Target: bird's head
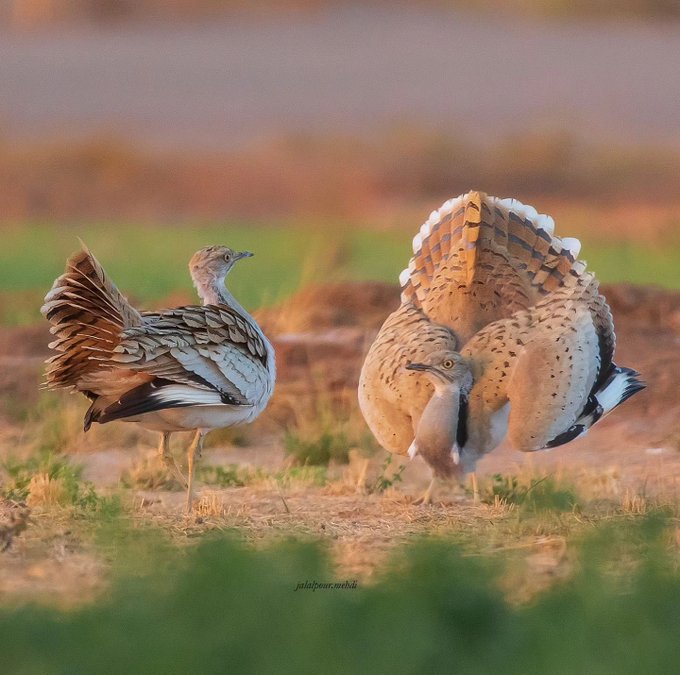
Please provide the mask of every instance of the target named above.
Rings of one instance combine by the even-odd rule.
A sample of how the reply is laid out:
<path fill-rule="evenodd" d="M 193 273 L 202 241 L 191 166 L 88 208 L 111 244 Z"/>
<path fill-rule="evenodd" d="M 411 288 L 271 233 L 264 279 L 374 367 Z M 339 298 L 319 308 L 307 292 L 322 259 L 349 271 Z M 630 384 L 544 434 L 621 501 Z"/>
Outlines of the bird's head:
<path fill-rule="evenodd" d="M 208 277 L 219 281 L 224 280 L 229 272 L 237 261 L 243 258 L 251 257 L 253 254 L 247 251 L 237 252 L 225 246 L 209 246 L 201 249 L 194 254 L 191 259 L 189 265 L 191 274 L 194 279 L 198 279 Z"/>
<path fill-rule="evenodd" d="M 472 386 L 472 375 L 469 364 L 465 358 L 459 353 L 451 350 L 438 350 L 423 357 L 421 361 L 409 363 L 405 369 L 422 372 L 437 388 L 457 384 L 460 388 L 462 393 L 467 394 Z"/>

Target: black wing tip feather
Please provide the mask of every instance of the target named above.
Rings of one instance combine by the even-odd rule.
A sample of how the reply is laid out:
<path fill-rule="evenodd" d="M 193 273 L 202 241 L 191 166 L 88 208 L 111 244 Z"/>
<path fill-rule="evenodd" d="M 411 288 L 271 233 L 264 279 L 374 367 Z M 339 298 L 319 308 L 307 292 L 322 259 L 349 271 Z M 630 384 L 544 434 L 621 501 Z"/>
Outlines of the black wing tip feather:
<path fill-rule="evenodd" d="M 161 378 L 157 378 L 151 381 L 138 386 L 126 393 L 113 403 L 104 408 L 97 407 L 94 402 L 86 414 L 84 426 L 86 432 L 94 421 L 103 424 L 111 421 L 133 417 L 155 411 L 198 405 L 193 401 L 187 401 L 178 398 L 174 399 L 162 398 L 158 394 L 166 386 L 177 385 L 177 382 Z M 227 392 L 218 392 L 223 405 L 248 405 L 245 399 L 241 399 Z"/>
<path fill-rule="evenodd" d="M 566 431 L 560 434 L 550 441 L 543 447 L 548 448 L 554 448 L 565 444 L 573 440 L 583 434 L 587 429 L 584 424 L 575 424 Z"/>
<path fill-rule="evenodd" d="M 161 399 L 156 395 L 159 390 L 168 385 L 177 384 L 168 380 L 158 378 L 128 391 L 115 402 L 94 414 L 91 420 L 102 424 L 112 421 L 137 416 L 142 414 L 170 408 L 192 406 L 192 403 L 176 399 Z"/>
<path fill-rule="evenodd" d="M 643 380 L 639 372 L 633 369 L 625 367 L 616 366 L 616 372 L 623 374 L 627 377 L 627 385 L 621 400 L 623 402 L 638 392 L 645 389 L 647 386 L 646 382 Z"/>
<path fill-rule="evenodd" d="M 92 404 L 88 409 L 85 415 L 83 425 L 83 430 L 85 433 L 89 431 L 93 422 L 99 422 L 99 412 L 94 410 Z"/>
<path fill-rule="evenodd" d="M 599 421 L 605 412 L 598 401 L 596 395 L 591 394 L 577 422 L 564 432 L 560 434 L 547 443 L 544 448 L 554 448 L 567 443 L 583 434 L 598 421 Z M 626 385 L 619 399 L 614 407 L 617 407 L 638 392 L 646 388 L 646 384 L 641 378 L 640 373 L 633 369 L 612 364 L 610 371 L 600 389 L 606 389 L 614 378 L 622 376 L 626 377 Z"/>

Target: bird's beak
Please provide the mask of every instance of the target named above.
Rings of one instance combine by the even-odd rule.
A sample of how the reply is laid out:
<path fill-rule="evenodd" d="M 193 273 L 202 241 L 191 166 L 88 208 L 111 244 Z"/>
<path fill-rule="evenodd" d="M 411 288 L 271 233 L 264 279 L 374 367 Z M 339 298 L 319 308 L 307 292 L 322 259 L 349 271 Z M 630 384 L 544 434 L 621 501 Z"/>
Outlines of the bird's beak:
<path fill-rule="evenodd" d="M 431 366 L 428 365 L 423 363 L 410 363 L 404 367 L 408 370 L 421 371 L 431 370 Z"/>
<path fill-rule="evenodd" d="M 237 253 L 234 259 L 237 260 L 244 258 L 254 257 L 253 256 L 254 254 L 248 251 L 242 251 L 244 252 Z"/>

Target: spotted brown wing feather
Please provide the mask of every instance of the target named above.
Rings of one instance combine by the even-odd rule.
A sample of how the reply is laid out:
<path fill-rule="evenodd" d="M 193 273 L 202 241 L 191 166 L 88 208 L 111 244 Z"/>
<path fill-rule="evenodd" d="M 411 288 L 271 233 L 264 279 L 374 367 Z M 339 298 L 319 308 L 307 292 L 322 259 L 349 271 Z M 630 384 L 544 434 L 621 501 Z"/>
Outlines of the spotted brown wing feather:
<path fill-rule="evenodd" d="M 603 416 L 644 386 L 635 371 L 620 368 L 612 362 L 614 336 L 611 314 L 592 274 L 584 273 L 573 287 L 564 286 L 542 298 L 534 307 L 516 313 L 510 318 L 494 322 L 483 329 L 465 346 L 463 353 L 470 358 L 475 368 L 475 384 L 471 399 L 471 408 L 475 423 L 471 445 L 477 448 L 493 449 L 484 435 L 493 415 L 509 401 L 510 409 L 508 436 L 513 448 L 530 451 L 564 444 L 584 433 Z"/>
<path fill-rule="evenodd" d="M 597 292 L 597 285 L 591 277 L 590 281 L 575 289 L 561 288 L 543 299 L 530 311 L 531 322 L 524 336 L 524 345 L 516 360 L 516 365 L 505 383 L 511 406 L 508 433 L 510 441 L 516 449 L 528 451 L 544 448 L 554 439 L 575 424 L 587 405 L 602 366 L 598 336 L 589 304 Z"/>
<path fill-rule="evenodd" d="M 431 384 L 417 373 L 404 369 L 408 363 L 421 361 L 431 350 L 454 349 L 460 344 L 457 337 L 451 329 L 431 322 L 422 310 L 407 301 L 388 317 L 380 330 L 378 338 L 372 343 L 361 370 L 358 394 L 359 403 L 364 417 L 380 444 L 389 451 L 405 455 L 413 439 L 414 430 L 421 413 L 431 396 L 433 389 Z"/>

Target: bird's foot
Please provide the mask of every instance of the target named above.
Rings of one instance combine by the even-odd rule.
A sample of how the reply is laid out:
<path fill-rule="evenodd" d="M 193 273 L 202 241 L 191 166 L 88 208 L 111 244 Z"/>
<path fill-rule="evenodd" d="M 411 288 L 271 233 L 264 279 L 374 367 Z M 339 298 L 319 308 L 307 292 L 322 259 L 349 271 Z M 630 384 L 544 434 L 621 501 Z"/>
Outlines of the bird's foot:
<path fill-rule="evenodd" d="M 431 505 L 433 502 L 432 496 L 436 482 L 436 477 L 433 477 L 428 487 L 422 496 L 413 502 L 416 505 Z"/>

